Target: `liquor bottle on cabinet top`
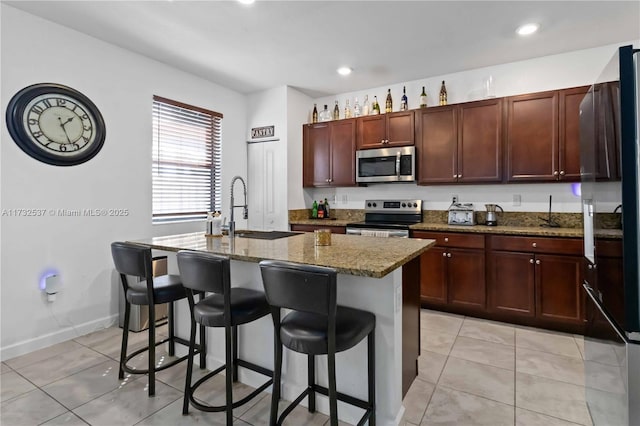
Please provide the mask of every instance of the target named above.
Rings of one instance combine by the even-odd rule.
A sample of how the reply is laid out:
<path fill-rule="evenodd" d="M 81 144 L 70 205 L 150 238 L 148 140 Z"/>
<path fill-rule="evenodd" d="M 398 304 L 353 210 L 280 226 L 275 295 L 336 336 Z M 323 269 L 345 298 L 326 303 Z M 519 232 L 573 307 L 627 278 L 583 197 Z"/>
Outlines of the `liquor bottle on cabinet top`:
<path fill-rule="evenodd" d="M 445 86 L 445 82 L 443 79 L 442 83 L 439 96 L 439 105 L 447 105 L 447 91 Z"/>
<path fill-rule="evenodd" d="M 352 111 L 350 105 L 349 99 L 346 100 L 344 115 L 344 119 L 353 117 L 352 116 Z"/>
<path fill-rule="evenodd" d="M 362 115 L 362 111 L 361 107 L 358 102 L 358 98 L 356 96 L 353 110 L 353 115 L 354 117 L 358 117 Z"/>
<path fill-rule="evenodd" d="M 365 115 L 365 116 L 370 114 L 371 112 L 370 105 L 368 99 L 368 95 L 365 95 L 364 99 L 363 108 L 362 114 Z"/>
<path fill-rule="evenodd" d="M 401 99 L 400 107 L 400 111 L 407 111 L 408 109 L 408 99 L 406 95 L 406 88 L 407 87 L 403 86 L 403 95 Z"/>
<path fill-rule="evenodd" d="M 420 96 L 420 108 L 424 108 L 427 107 L 427 96 L 425 90 L 425 86 L 422 86 L 422 92 Z"/>
<path fill-rule="evenodd" d="M 377 96 L 374 95 L 374 100 L 373 102 L 371 114 L 373 115 L 377 115 L 380 114 L 380 108 L 379 104 L 377 100 Z"/>
<path fill-rule="evenodd" d="M 317 123 L 318 121 L 318 115 L 317 106 L 314 102 L 314 106 L 312 116 L 312 123 Z"/>
<path fill-rule="evenodd" d="M 385 106 L 385 112 L 388 113 L 392 112 L 392 99 L 390 91 L 390 89 L 388 89 L 388 92 L 386 97 Z"/>
<path fill-rule="evenodd" d="M 328 111 L 328 107 L 325 103 L 324 108 L 324 110 L 319 113 L 319 121 L 323 122 L 330 121 L 331 119 L 331 114 L 329 110 Z"/>
<path fill-rule="evenodd" d="M 333 113 L 333 120 L 338 120 L 339 118 L 339 107 L 338 102 L 336 99 Z"/>

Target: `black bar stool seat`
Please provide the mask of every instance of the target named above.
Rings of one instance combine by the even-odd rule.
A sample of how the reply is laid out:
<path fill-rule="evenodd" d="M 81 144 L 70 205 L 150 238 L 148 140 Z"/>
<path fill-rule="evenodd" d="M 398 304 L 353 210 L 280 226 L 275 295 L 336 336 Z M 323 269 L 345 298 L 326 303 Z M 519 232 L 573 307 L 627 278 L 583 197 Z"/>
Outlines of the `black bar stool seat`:
<path fill-rule="evenodd" d="M 364 425 L 367 421 L 370 426 L 375 426 L 376 421 L 375 388 L 375 315 L 366 311 L 337 305 L 337 270 L 330 268 L 279 261 L 266 260 L 259 262 L 266 296 L 271 308 L 271 313 L 274 324 L 274 381 L 270 413 L 270 426 L 280 425 L 291 412 L 304 398 L 308 396 L 308 411 L 315 412 L 316 392 L 329 397 L 330 426 L 338 426 L 337 401 L 339 400 L 363 409 L 364 413 L 357 426 Z M 335 364 L 335 354 L 352 348 L 366 338 L 367 342 L 367 370 L 368 400 L 365 401 L 337 391 Z M 307 354 L 308 366 L 307 388 L 278 416 L 278 403 L 281 393 L 283 346 L 300 353 Z M 327 354 L 328 387 L 317 385 L 315 378 L 315 356 Z M 281 309 L 289 309 L 293 311 L 283 317 Z"/>
<path fill-rule="evenodd" d="M 245 288 L 240 288 L 236 287 L 230 289 L 231 325 L 235 326 L 251 322 L 267 315 L 271 312 L 263 292 Z M 221 294 L 213 294 L 198 302 L 194 307 L 194 316 L 196 322 L 208 327 L 225 327 L 225 319 L 224 296 Z"/>
<path fill-rule="evenodd" d="M 206 412 L 225 412 L 227 425 L 233 425 L 233 410 L 254 398 L 273 383 L 273 371 L 239 358 L 238 349 L 238 326 L 252 322 L 269 314 L 270 308 L 263 292 L 245 288 L 231 287 L 230 268 L 230 258 L 223 256 L 192 251 L 180 251 L 177 255 L 179 268 L 189 303 L 191 315 L 191 329 L 190 348 L 183 403 L 183 414 L 188 414 L 189 405 Z M 225 329 L 225 364 L 201 378 L 192 385 L 193 356 L 195 351 L 195 332 L 197 325 L 211 327 L 221 327 Z M 226 374 L 225 405 L 213 406 L 197 400 L 194 396 L 196 389 L 209 379 L 222 371 Z M 243 367 L 269 377 L 266 382 L 248 395 L 237 401 L 233 401 L 232 382 L 238 381 L 238 367 Z M 214 293 L 196 302 L 193 295 L 197 292 Z"/>
<path fill-rule="evenodd" d="M 280 334 L 283 345 L 296 352 L 314 355 L 328 354 L 328 319 L 326 315 L 322 315 L 304 312 L 291 312 L 282 319 Z M 336 315 L 336 322 L 335 349 L 337 353 L 350 349 L 364 339 L 375 327 L 375 316 L 369 312 L 342 306 L 337 306 Z"/>
<path fill-rule="evenodd" d="M 131 374 L 149 374 L 148 396 L 153 396 L 155 392 L 155 374 L 187 359 L 188 355 L 173 360 L 157 366 L 155 356 L 155 347 L 168 342 L 168 355 L 173 356 L 175 352 L 175 343 L 180 343 L 187 346 L 189 342 L 175 335 L 173 302 L 186 298 L 187 294 L 180 277 L 176 275 L 166 275 L 153 277 L 152 252 L 150 248 L 126 242 L 113 242 L 111 246 L 112 256 L 116 269 L 119 273 L 125 296 L 125 311 L 119 368 L 119 379 L 123 379 L 125 372 Z M 131 305 L 144 305 L 149 307 L 148 345 L 131 353 L 127 354 Z M 155 305 L 168 303 L 168 325 L 169 337 L 156 342 L 155 329 Z M 148 350 L 148 365 L 146 369 L 132 368 L 128 364 L 131 359 Z M 200 342 L 196 349 L 200 356 L 200 368 L 205 368 L 205 336 L 201 329 Z M 139 277 L 140 281 L 128 280 L 127 276 Z"/>

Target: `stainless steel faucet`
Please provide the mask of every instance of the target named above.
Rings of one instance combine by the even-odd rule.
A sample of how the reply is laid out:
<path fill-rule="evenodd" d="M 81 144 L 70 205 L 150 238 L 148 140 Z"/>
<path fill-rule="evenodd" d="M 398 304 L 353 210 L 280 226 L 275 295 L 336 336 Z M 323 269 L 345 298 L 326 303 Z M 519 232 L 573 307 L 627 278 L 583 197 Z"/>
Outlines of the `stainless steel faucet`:
<path fill-rule="evenodd" d="M 235 232 L 234 209 L 242 206 L 243 210 L 243 219 L 248 219 L 247 191 L 246 190 L 246 184 L 243 178 L 239 176 L 235 176 L 232 180 L 231 185 L 231 192 L 230 205 L 231 203 L 230 212 L 230 218 L 228 235 L 231 239 L 235 237 Z M 244 205 L 234 205 L 234 185 L 237 180 L 240 180 L 243 186 L 244 198 Z"/>

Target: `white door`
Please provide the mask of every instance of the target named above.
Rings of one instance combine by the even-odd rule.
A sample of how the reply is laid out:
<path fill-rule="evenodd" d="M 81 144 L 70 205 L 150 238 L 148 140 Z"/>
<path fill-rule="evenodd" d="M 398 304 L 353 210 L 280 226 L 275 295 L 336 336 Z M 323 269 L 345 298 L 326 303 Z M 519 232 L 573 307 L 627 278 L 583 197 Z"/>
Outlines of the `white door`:
<path fill-rule="evenodd" d="M 248 225 L 251 230 L 279 230 L 286 231 L 288 227 L 288 215 L 286 201 L 287 197 L 286 158 L 286 152 L 283 148 L 285 142 L 279 141 L 268 141 L 270 142 L 249 143 L 247 151 L 248 155 L 248 200 L 249 210 Z"/>

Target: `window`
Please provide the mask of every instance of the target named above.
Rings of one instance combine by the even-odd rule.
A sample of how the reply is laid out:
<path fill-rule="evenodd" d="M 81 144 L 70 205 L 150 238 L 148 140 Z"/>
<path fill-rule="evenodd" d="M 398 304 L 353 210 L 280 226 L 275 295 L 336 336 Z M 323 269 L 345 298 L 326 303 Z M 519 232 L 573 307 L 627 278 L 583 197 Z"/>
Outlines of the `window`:
<path fill-rule="evenodd" d="M 153 102 L 153 160 L 152 171 L 153 223 L 171 222 L 205 218 L 207 211 L 221 210 L 221 126 L 222 114 L 212 111 L 155 96 Z"/>

